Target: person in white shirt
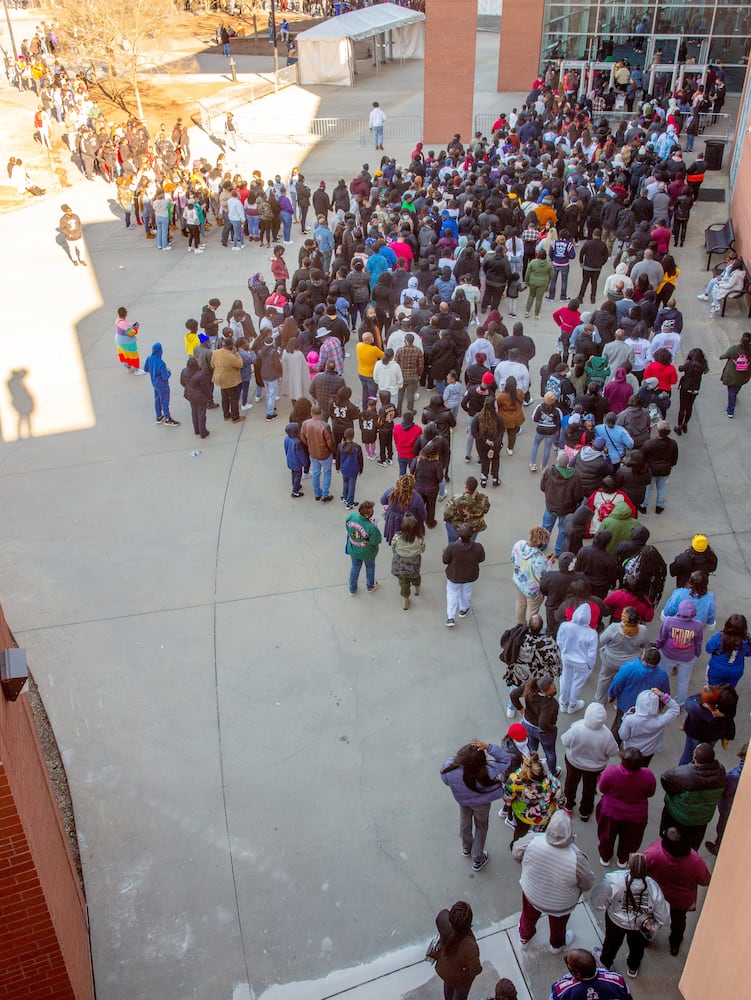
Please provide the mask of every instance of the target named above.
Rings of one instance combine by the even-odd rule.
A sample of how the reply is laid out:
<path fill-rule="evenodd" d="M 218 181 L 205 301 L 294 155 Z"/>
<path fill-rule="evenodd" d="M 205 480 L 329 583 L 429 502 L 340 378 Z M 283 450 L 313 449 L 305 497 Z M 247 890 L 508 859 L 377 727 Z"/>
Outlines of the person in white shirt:
<path fill-rule="evenodd" d="M 372 108 L 369 118 L 369 127 L 373 134 L 374 141 L 376 150 L 383 150 L 384 126 L 386 116 L 378 102 L 373 102 Z"/>

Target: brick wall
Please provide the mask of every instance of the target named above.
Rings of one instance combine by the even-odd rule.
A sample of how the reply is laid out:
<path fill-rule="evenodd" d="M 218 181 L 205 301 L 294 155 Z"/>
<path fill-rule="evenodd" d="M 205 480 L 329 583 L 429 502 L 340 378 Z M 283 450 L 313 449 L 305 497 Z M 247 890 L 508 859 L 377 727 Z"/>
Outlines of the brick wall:
<path fill-rule="evenodd" d="M 25 694 L 15 702 L 7 702 L 0 693 L 0 997 L 7 1000 L 94 1000 L 85 903 L 60 818 L 31 712 Z M 0 649 L 14 644 L 0 607 Z"/>
<path fill-rule="evenodd" d="M 426 0 L 424 85 L 423 141 L 431 146 L 444 148 L 455 133 L 459 132 L 465 145 L 473 136 L 473 109 L 477 18 L 477 2 L 465 0 Z"/>

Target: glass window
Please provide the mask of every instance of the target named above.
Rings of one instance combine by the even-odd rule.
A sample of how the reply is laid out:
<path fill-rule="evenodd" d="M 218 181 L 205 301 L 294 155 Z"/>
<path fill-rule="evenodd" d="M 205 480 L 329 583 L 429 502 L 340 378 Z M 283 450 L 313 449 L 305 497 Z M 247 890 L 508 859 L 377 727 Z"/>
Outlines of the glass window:
<path fill-rule="evenodd" d="M 747 38 L 714 37 L 711 41 L 709 52 L 709 62 L 714 63 L 722 62 L 732 64 L 747 63 L 751 41 Z"/>
<path fill-rule="evenodd" d="M 733 7 L 717 8 L 714 25 L 712 33 L 715 35 L 729 35 L 743 33 L 747 33 L 748 29 L 748 20 L 750 11 L 748 6 L 744 7 L 737 6 Z"/>

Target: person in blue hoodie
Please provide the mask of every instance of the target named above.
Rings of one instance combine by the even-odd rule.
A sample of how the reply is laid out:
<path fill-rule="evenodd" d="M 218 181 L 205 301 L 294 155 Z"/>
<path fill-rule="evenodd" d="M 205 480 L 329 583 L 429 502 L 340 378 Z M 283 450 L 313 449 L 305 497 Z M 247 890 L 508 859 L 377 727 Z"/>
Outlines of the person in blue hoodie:
<path fill-rule="evenodd" d="M 161 342 L 155 342 L 152 347 L 152 352 L 144 364 L 144 371 L 149 374 L 154 394 L 154 402 L 157 424 L 163 423 L 168 426 L 179 426 L 179 422 L 172 418 L 169 409 L 170 394 L 169 379 L 172 373 L 167 367 L 162 357 L 163 351 Z"/>
<path fill-rule="evenodd" d="M 511 767 L 511 760 L 507 751 L 495 744 L 474 739 L 445 762 L 440 772 L 442 781 L 450 788 L 460 809 L 460 833 L 463 857 L 472 857 L 472 866 L 475 871 L 481 870 L 490 858 L 485 848 L 491 804 L 503 797 L 505 782 Z"/>
<path fill-rule="evenodd" d="M 291 473 L 292 487 L 291 497 L 296 498 L 304 496 L 301 486 L 302 473 L 308 459 L 305 447 L 300 439 L 299 430 L 299 423 L 291 422 L 285 428 L 284 450 L 286 456 L 287 466 Z"/>
<path fill-rule="evenodd" d="M 649 646 L 644 651 L 640 659 L 633 659 L 626 662 L 620 667 L 609 687 L 608 694 L 609 701 L 616 701 L 616 717 L 611 730 L 616 736 L 625 712 L 635 706 L 638 695 L 643 691 L 658 689 L 666 694 L 670 695 L 670 683 L 667 673 L 660 665 L 661 658 L 660 651 L 654 646 Z"/>
<path fill-rule="evenodd" d="M 354 441 L 354 430 L 351 426 L 344 430 L 343 438 L 337 449 L 335 463 L 337 471 L 341 471 L 343 482 L 341 500 L 349 511 L 357 506 L 355 498 L 356 484 L 358 476 L 363 472 L 364 465 L 362 447 Z"/>

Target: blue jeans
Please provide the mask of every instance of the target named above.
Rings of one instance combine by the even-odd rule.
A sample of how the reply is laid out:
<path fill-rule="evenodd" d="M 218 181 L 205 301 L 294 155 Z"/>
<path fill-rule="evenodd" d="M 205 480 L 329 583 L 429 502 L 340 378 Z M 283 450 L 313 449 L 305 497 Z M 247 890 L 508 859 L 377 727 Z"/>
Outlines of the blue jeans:
<path fill-rule="evenodd" d="M 549 288 L 548 294 L 551 299 L 555 297 L 559 273 L 561 278 L 561 298 L 564 299 L 567 297 L 567 288 L 569 269 L 568 265 L 559 265 L 553 264 L 554 273 Z"/>
<path fill-rule="evenodd" d="M 332 472 L 332 456 L 330 456 L 322 461 L 311 457 L 311 476 L 314 493 L 317 497 L 330 495 L 330 488 Z M 321 473 L 323 473 L 323 481 L 321 485 Z"/>
<path fill-rule="evenodd" d="M 291 242 L 291 233 L 293 217 L 292 213 L 282 211 L 280 212 L 283 229 L 283 237 L 285 242 Z"/>
<path fill-rule="evenodd" d="M 563 549 L 563 527 L 564 515 L 552 513 L 546 509 L 543 514 L 542 521 L 542 526 L 552 534 L 552 529 L 558 521 L 558 532 L 555 544 L 555 553 L 556 557 L 560 556 Z"/>
<path fill-rule="evenodd" d="M 346 503 L 352 505 L 355 501 L 355 496 L 357 476 L 343 476 L 342 494 Z"/>
<path fill-rule="evenodd" d="M 228 43 L 223 43 L 222 48 L 223 54 L 226 58 L 230 56 L 230 44 Z"/>
<path fill-rule="evenodd" d="M 556 733 L 545 733 L 522 717 L 522 723 L 527 731 L 529 749 L 533 753 L 541 744 L 545 753 L 549 771 L 553 773 L 557 766 L 557 761 L 555 745 L 556 743 Z"/>
<path fill-rule="evenodd" d="M 258 238 L 260 230 L 260 220 L 258 216 L 246 215 L 246 219 L 248 228 L 248 232 L 249 238 Z"/>
<path fill-rule="evenodd" d="M 266 394 L 266 411 L 267 415 L 273 414 L 278 393 L 279 381 L 278 379 L 276 380 L 265 380 Z"/>
<path fill-rule="evenodd" d="M 665 508 L 665 496 L 669 476 L 655 476 L 652 481 L 646 487 L 643 505 L 648 507 L 653 486 L 656 486 L 656 507 L 661 508 Z"/>
<path fill-rule="evenodd" d="M 238 220 L 231 220 L 233 246 L 242 246 L 244 243 L 243 236 L 242 221 Z"/>
<path fill-rule="evenodd" d="M 170 389 L 168 385 L 163 387 L 153 387 L 155 412 L 157 419 L 163 418 L 167 420 L 171 419 L 169 408 L 170 394 Z"/>
<path fill-rule="evenodd" d="M 434 391 L 442 396 L 446 385 L 445 379 L 436 379 L 434 383 Z"/>
<path fill-rule="evenodd" d="M 163 249 L 167 247 L 169 242 L 168 234 L 169 232 L 169 217 L 158 216 L 156 219 L 156 224 L 157 246 L 158 249 Z"/>
<path fill-rule="evenodd" d="M 367 407 L 367 403 L 370 396 L 378 398 L 378 392 L 377 387 L 373 379 L 365 376 L 359 375 L 362 388 L 362 408 L 364 411 Z"/>
<path fill-rule="evenodd" d="M 357 592 L 358 581 L 363 562 L 366 570 L 366 585 L 368 590 L 372 590 L 375 583 L 375 559 L 369 560 L 362 560 L 350 554 L 351 562 L 351 568 L 349 578 L 349 590 L 352 595 Z"/>
<path fill-rule="evenodd" d="M 449 522 L 445 522 L 447 532 L 448 542 L 451 543 L 459 540 L 458 534 L 455 528 Z M 476 541 L 479 532 L 475 532 L 472 536 L 471 540 Z"/>
<path fill-rule="evenodd" d="M 384 126 L 373 126 L 373 135 L 375 147 L 377 148 L 383 144 L 384 134 Z"/>
<path fill-rule="evenodd" d="M 693 151 L 695 138 L 694 134 L 687 134 L 686 141 L 685 152 L 689 152 Z"/>
<path fill-rule="evenodd" d="M 530 464 L 536 464 L 537 456 L 540 444 L 544 442 L 542 463 L 543 467 L 547 465 L 549 459 L 553 444 L 556 438 L 555 434 L 542 435 L 537 431 L 533 441 L 530 460 Z"/>
<path fill-rule="evenodd" d="M 411 460 L 408 458 L 403 458 L 397 455 L 400 476 L 404 475 L 408 470 L 409 465 Z"/>
<path fill-rule="evenodd" d="M 241 393 L 240 402 L 243 406 L 247 404 L 250 386 L 250 380 L 241 382 Z"/>
<path fill-rule="evenodd" d="M 727 390 L 728 401 L 727 404 L 726 413 L 733 415 L 736 407 L 738 393 L 742 386 L 732 386 L 728 385 Z"/>

